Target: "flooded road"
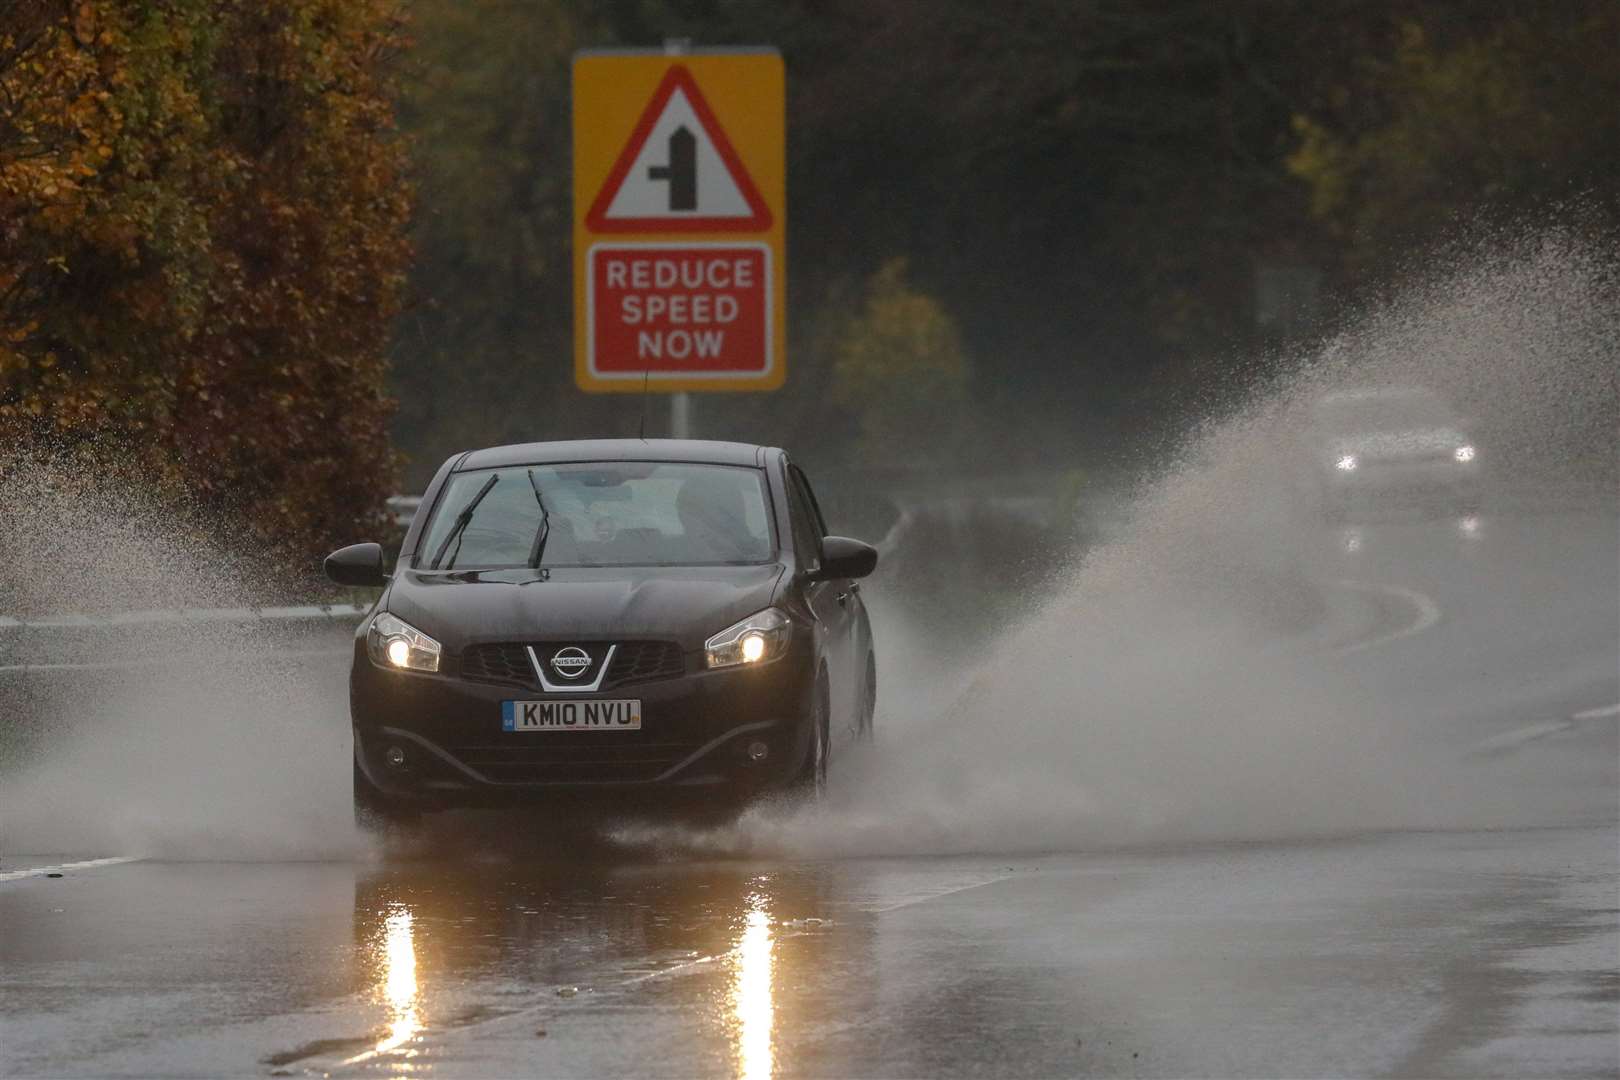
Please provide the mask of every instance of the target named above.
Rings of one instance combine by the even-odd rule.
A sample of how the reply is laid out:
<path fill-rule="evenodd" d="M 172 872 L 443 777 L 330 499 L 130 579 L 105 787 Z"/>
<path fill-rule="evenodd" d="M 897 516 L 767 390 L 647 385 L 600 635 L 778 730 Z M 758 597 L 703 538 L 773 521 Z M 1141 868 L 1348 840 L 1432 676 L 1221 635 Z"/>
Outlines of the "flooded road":
<path fill-rule="evenodd" d="M 0 1008 L 0 1077 L 1620 1077 L 1620 126 L 1620 3 L 1187 4 L 295 3 L 32 3 L 0 4 Z M 726 790 L 769 797 L 679 815 L 632 809 Z"/>
<path fill-rule="evenodd" d="M 217 804 L 221 828 L 187 820 L 177 837 L 209 836 L 206 850 L 95 848 L 95 833 L 69 853 L 0 857 L 0 1073 L 8 1076 L 517 1075 L 1613 1075 L 1620 1062 L 1617 1017 L 1620 743 L 1614 515 L 1506 514 L 1474 523 L 1398 521 L 1323 532 L 1307 566 L 1325 601 L 1308 629 L 1265 646 L 1282 666 L 1309 655 L 1367 704 L 1369 746 L 1322 774 L 1320 800 L 1300 780 L 1234 767 L 1225 784 L 1189 773 L 1187 811 L 1214 808 L 1162 838 L 1145 829 L 1087 833 L 1083 819 L 1043 817 L 1041 788 L 1021 818 L 999 803 L 966 796 L 953 818 L 924 810 L 916 772 L 896 764 L 923 734 L 917 719 L 891 722 L 869 760 L 847 760 L 827 805 L 789 820 L 746 820 L 733 831 L 603 835 L 541 812 L 448 825 L 428 844 L 342 856 L 338 837 L 312 837 L 313 862 L 229 853 L 229 803 Z M 1085 768 L 1127 770 L 1135 758 L 1103 740 Z M 304 660 L 309 685 L 341 687 L 341 664 Z M 1193 716 L 1172 727 L 1195 747 L 1217 747 Z M 1144 773 L 1099 789 L 1125 799 L 1155 777 Z M 981 758 L 981 786 L 994 786 L 996 757 Z M 244 788 L 242 807 L 274 805 Z"/>
<path fill-rule="evenodd" d="M 1516 832 L 1386 835 L 1298 845 L 1244 845 L 1089 856 L 718 863 L 425 861 L 376 866 L 134 864 L 11 883 L 0 896 L 5 935 L 1 1064 L 6 1075 L 224 1076 L 229 1075 L 739 1075 L 1605 1075 L 1616 1067 L 1614 830 L 1597 828 Z"/>

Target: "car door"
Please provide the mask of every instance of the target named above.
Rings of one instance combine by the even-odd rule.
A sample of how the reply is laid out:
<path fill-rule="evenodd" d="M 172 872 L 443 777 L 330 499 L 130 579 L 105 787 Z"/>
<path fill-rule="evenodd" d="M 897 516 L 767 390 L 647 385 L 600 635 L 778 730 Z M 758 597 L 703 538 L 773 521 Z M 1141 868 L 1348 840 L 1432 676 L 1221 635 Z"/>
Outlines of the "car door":
<path fill-rule="evenodd" d="M 830 734 L 835 745 L 853 736 L 858 718 L 854 706 L 856 675 L 853 664 L 855 612 L 858 603 L 853 582 L 847 579 L 830 579 L 816 582 L 810 587 L 809 598 L 811 606 L 826 633 L 824 655 L 827 662 L 831 711 Z M 788 465 L 790 505 L 795 516 L 802 516 L 803 524 L 795 524 L 796 537 L 802 527 L 819 566 L 822 537 L 827 535 L 825 522 L 807 477 L 796 465 Z"/>

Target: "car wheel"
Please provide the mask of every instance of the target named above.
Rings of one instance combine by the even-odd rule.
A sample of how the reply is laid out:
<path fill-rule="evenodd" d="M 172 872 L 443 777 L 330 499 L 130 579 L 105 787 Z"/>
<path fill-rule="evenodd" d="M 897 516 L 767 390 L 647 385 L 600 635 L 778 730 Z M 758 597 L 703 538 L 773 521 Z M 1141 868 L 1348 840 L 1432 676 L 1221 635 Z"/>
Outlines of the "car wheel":
<path fill-rule="evenodd" d="M 878 688 L 875 655 L 868 652 L 862 690 L 861 714 L 858 719 L 857 735 L 860 741 L 869 742 L 874 739 L 874 722 Z"/>
<path fill-rule="evenodd" d="M 358 763 L 353 762 L 353 808 L 355 824 L 366 831 L 378 832 L 418 824 L 421 813 L 414 807 L 404 805 L 377 789 L 364 774 Z"/>
<path fill-rule="evenodd" d="M 830 742 L 830 704 L 826 678 L 824 674 L 816 681 L 812 706 L 812 733 L 811 744 L 801 769 L 793 784 L 795 791 L 809 802 L 819 800 L 824 793 L 826 788 Z"/>

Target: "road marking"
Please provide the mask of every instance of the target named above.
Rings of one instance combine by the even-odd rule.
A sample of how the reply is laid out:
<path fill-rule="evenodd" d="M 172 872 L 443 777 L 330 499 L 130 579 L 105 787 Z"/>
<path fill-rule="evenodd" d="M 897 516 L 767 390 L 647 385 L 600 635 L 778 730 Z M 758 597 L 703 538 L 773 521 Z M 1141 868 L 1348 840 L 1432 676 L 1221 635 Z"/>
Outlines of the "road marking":
<path fill-rule="evenodd" d="M 0 873 L 0 882 L 7 882 L 58 873 L 131 863 L 141 861 L 141 857 L 135 856 L 112 857 L 51 865 Z"/>
<path fill-rule="evenodd" d="M 1502 733 L 1479 742 L 1468 752 L 1473 755 L 1488 756 L 1516 749 L 1531 741 L 1573 730 L 1575 725 L 1568 721 L 1540 723 Z"/>
<path fill-rule="evenodd" d="M 1581 724 L 1620 716 L 1620 704 L 1573 712 L 1567 719 L 1529 725 L 1493 736 L 1478 743 L 1469 750 L 1469 754 L 1475 756 L 1488 756 L 1516 749 L 1530 742 L 1551 736 L 1574 731 Z"/>
<path fill-rule="evenodd" d="M 1441 609 L 1433 599 L 1416 590 L 1400 586 L 1343 579 L 1338 579 L 1329 583 L 1342 588 L 1379 593 L 1399 599 L 1411 605 L 1417 613 L 1408 624 L 1374 637 L 1337 646 L 1334 651 L 1345 654 L 1372 648 L 1424 632 L 1436 624 L 1442 616 Z"/>
<path fill-rule="evenodd" d="M 868 910 L 875 914 L 881 914 L 899 910 L 952 895 L 992 885 L 1009 879 L 1013 875 L 1007 874 L 1000 874 L 989 878 L 951 887 L 923 892 L 896 903 Z"/>

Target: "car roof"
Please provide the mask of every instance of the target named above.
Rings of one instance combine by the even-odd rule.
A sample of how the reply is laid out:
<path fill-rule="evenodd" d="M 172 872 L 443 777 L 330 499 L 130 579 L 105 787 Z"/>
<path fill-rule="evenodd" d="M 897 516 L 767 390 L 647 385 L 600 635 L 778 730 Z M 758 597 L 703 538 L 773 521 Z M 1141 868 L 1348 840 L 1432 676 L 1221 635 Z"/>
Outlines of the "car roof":
<path fill-rule="evenodd" d="M 455 465 L 456 471 L 523 465 L 599 461 L 665 461 L 750 466 L 762 466 L 768 448 L 752 444 L 720 441 L 661 439 L 602 439 L 541 442 L 505 445 L 467 452 Z"/>

